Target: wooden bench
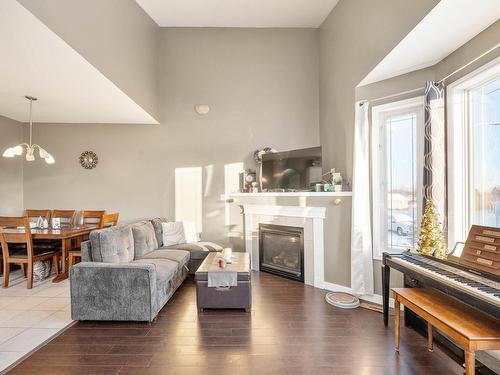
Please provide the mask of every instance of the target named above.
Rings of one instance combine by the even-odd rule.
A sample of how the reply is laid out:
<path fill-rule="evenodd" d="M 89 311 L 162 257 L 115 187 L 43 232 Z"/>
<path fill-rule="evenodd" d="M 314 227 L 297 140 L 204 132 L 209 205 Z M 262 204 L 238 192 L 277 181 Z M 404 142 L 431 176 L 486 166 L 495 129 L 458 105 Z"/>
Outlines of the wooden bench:
<path fill-rule="evenodd" d="M 395 315 L 395 349 L 399 352 L 400 308 L 401 304 L 408 308 L 428 322 L 428 349 L 432 352 L 433 344 L 432 331 L 433 327 L 447 335 L 464 348 L 465 356 L 465 367 L 467 375 L 473 375 L 475 371 L 475 350 L 495 350 L 500 349 L 500 320 L 479 311 L 455 299 L 433 289 L 421 288 L 393 288 L 393 292 Z"/>

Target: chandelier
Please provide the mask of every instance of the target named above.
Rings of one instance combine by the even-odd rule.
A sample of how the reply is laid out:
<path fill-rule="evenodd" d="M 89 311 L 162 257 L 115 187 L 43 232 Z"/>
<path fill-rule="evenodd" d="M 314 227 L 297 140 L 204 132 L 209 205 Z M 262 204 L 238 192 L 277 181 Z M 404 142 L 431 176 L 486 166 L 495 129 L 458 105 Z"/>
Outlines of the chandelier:
<path fill-rule="evenodd" d="M 33 101 L 37 101 L 37 97 L 27 96 L 24 97 L 30 101 L 30 117 L 29 126 L 30 124 L 29 133 L 29 143 L 23 143 L 13 147 L 8 148 L 3 152 L 3 157 L 11 158 L 15 156 L 19 156 L 23 154 L 25 147 L 26 149 L 26 155 L 25 157 L 27 161 L 31 161 L 35 160 L 35 152 L 38 148 L 40 158 L 43 158 L 47 164 L 53 164 L 56 160 L 47 151 L 38 145 L 32 143 L 32 134 L 33 128 L 32 113 L 32 109 Z"/>

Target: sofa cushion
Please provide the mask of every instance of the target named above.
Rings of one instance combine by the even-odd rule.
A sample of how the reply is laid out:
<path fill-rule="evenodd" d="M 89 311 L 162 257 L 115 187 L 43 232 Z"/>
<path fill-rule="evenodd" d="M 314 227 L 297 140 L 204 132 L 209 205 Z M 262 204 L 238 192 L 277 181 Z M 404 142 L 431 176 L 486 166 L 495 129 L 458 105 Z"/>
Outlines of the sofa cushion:
<path fill-rule="evenodd" d="M 203 259 L 211 252 L 215 252 L 220 251 L 224 248 L 214 243 L 210 242 L 201 241 L 199 242 L 187 243 L 168 246 L 161 247 L 165 249 L 173 250 L 171 249 L 190 251 L 190 257 L 192 260 L 199 259 Z"/>
<path fill-rule="evenodd" d="M 131 225 L 120 225 L 118 226 L 110 227 L 105 229 L 95 230 L 90 233 L 91 250 L 91 257 L 94 262 L 116 263 L 126 263 L 132 261 L 134 258 L 134 241 Z"/>
<path fill-rule="evenodd" d="M 153 226 L 158 245 L 158 247 L 164 246 L 163 245 L 163 240 L 162 236 L 163 234 L 162 223 L 167 222 L 169 221 L 165 218 L 163 218 L 157 217 L 159 218 L 154 218 L 150 220 Z"/>
<path fill-rule="evenodd" d="M 142 257 L 141 259 L 168 259 L 177 262 L 180 268 L 187 265 L 190 258 L 190 254 L 189 251 L 181 250 L 175 250 L 159 249 L 151 252 Z"/>
<path fill-rule="evenodd" d="M 141 259 L 137 260 L 133 260 L 132 264 L 152 264 L 155 266 L 157 279 L 157 285 L 170 281 L 178 270 L 178 266 L 177 262 L 167 259 Z"/>
<path fill-rule="evenodd" d="M 158 248 L 158 245 L 153 226 L 150 221 L 142 221 L 137 223 L 136 223 L 131 226 L 134 240 L 134 250 L 135 254 L 134 259 L 140 259 L 144 255 Z"/>

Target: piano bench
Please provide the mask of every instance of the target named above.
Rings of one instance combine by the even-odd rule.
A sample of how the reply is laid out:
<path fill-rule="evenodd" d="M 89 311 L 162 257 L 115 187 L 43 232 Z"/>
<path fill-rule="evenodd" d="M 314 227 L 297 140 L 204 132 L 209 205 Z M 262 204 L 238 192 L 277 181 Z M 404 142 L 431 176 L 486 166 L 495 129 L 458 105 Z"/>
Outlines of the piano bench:
<path fill-rule="evenodd" d="M 475 350 L 500 350 L 500 320 L 473 308 L 466 304 L 433 289 L 427 288 L 392 288 L 393 293 L 395 316 L 394 326 L 395 332 L 395 350 L 399 353 L 400 309 L 401 304 L 427 321 L 428 327 L 428 349 L 432 351 L 432 331 L 433 327 L 447 335 L 464 348 L 466 375 L 473 375 L 475 371 Z"/>

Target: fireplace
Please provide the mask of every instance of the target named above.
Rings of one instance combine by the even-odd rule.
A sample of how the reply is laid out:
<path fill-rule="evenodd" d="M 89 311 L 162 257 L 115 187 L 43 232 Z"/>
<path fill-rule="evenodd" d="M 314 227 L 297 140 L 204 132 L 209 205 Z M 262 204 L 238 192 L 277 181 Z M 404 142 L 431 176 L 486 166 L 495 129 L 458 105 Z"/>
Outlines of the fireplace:
<path fill-rule="evenodd" d="M 260 271 L 264 271 L 299 281 L 304 282 L 304 228 L 298 227 L 269 224 L 259 224 L 259 267 Z"/>

